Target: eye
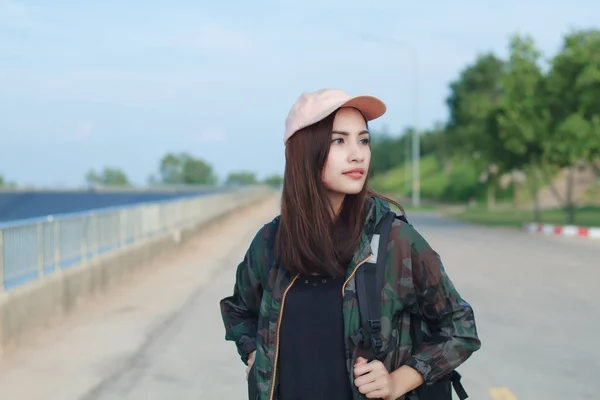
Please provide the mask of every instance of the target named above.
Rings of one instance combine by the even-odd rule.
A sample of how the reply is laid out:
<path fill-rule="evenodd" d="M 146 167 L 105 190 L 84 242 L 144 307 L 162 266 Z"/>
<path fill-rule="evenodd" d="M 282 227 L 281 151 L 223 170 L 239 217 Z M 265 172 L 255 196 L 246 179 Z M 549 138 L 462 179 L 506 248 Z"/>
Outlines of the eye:
<path fill-rule="evenodd" d="M 333 139 L 332 142 L 333 143 L 341 143 L 343 142 L 343 138 L 335 138 L 337 139 Z"/>
<path fill-rule="evenodd" d="M 364 138 L 359 141 L 363 144 L 368 145 L 370 143 L 370 139 L 368 138 Z"/>

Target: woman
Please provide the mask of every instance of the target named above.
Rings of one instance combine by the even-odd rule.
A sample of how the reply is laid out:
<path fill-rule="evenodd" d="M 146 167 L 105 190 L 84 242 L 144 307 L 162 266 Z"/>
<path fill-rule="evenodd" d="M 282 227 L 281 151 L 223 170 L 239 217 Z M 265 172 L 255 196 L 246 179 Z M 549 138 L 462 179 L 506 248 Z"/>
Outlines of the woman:
<path fill-rule="evenodd" d="M 394 221 L 390 232 L 384 286 L 381 292 L 381 334 L 384 356 L 378 360 L 367 361 L 351 338 L 361 328 L 355 286 L 355 272 L 372 256 L 371 243 L 374 227 L 390 211 L 389 201 L 368 190 L 368 174 L 371 158 L 368 122 L 385 114 L 386 105 L 373 96 L 351 96 L 339 90 L 327 89 L 301 95 L 287 116 L 285 129 L 286 163 L 280 216 L 264 226 L 255 236 L 243 260 L 238 266 L 233 294 L 221 301 L 221 310 L 226 330 L 226 340 L 234 341 L 242 360 L 247 366 L 247 376 L 256 386 L 256 399 L 312 399 L 344 400 L 369 398 L 398 399 L 424 383 L 434 382 L 452 371 L 480 347 L 472 309 L 461 297 L 446 274 L 437 254 L 411 225 L 399 220 Z M 411 315 L 419 315 L 435 339 L 412 351 L 410 335 Z"/>

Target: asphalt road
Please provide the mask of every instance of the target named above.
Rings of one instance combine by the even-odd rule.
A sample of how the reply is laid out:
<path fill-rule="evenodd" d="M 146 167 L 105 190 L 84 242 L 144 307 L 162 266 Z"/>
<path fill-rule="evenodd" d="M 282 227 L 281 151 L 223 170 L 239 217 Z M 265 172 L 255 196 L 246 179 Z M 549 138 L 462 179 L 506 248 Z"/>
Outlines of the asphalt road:
<path fill-rule="evenodd" d="M 473 399 L 542 399 L 551 400 L 599 398 L 600 384 L 597 375 L 600 370 L 600 349 L 599 345 L 600 311 L 598 285 L 600 281 L 600 241 L 533 235 L 509 229 L 494 229 L 470 225 L 427 215 L 416 215 L 411 219 L 414 225 L 440 254 L 451 277 L 464 298 L 474 306 L 482 347 L 460 370 L 463 375 L 464 385 Z"/>
<path fill-rule="evenodd" d="M 240 215 L 200 237 L 178 255 L 164 260 L 166 264 L 148 276 L 96 303 L 82 308 L 72 319 L 51 329 L 34 344 L 0 363 L 0 398 L 59 400 L 224 399 L 246 399 L 244 368 L 232 343 L 224 341 L 224 332 L 217 301 L 231 292 L 236 267 L 256 230 L 276 214 L 276 202 L 272 201 L 251 212 Z M 581 239 L 550 238 L 504 229 L 491 229 L 464 224 L 425 214 L 409 215 L 412 223 L 441 255 L 447 270 L 463 297 L 474 306 L 483 348 L 459 369 L 471 399 L 573 400 L 598 398 L 600 363 L 599 329 L 600 313 L 598 287 L 600 272 L 600 242 Z"/>

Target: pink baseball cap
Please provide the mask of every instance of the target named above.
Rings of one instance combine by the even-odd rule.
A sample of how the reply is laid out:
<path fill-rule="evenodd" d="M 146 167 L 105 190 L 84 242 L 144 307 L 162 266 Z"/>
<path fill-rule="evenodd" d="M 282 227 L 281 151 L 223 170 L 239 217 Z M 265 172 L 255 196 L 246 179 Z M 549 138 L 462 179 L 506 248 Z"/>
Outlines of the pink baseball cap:
<path fill-rule="evenodd" d="M 284 146 L 293 134 L 299 130 L 311 125 L 325 118 L 341 107 L 352 107 L 360 110 L 368 121 L 378 118 L 384 114 L 387 108 L 383 101 L 371 95 L 366 95 L 352 96 L 341 90 L 335 89 L 323 89 L 312 92 L 306 92 L 301 95 L 292 107 L 286 119 L 285 123 Z"/>

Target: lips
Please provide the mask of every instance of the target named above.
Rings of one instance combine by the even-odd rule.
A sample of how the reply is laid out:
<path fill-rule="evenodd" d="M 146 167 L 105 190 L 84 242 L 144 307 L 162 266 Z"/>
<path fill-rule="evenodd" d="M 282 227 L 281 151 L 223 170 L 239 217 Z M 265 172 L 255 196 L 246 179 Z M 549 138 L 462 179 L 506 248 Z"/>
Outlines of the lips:
<path fill-rule="evenodd" d="M 360 179 L 364 176 L 365 170 L 361 168 L 358 168 L 354 169 L 344 172 L 343 175 L 347 176 L 353 179 Z"/>

